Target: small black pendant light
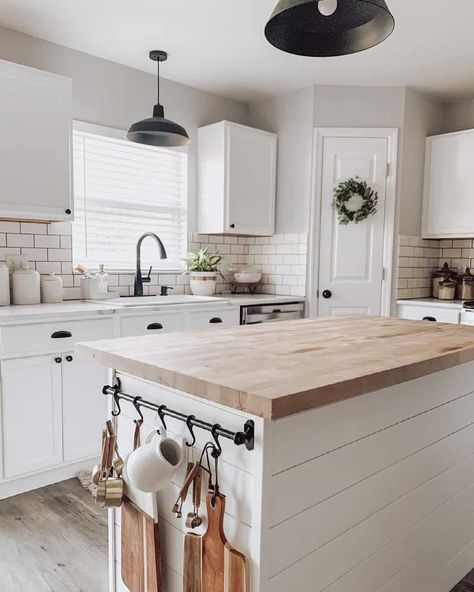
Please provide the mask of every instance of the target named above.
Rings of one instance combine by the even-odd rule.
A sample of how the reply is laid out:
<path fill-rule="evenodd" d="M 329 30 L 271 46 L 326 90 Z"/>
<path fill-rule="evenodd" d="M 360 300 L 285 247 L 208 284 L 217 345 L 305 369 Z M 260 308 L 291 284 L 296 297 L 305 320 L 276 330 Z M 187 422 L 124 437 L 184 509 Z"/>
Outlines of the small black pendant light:
<path fill-rule="evenodd" d="M 160 102 L 160 71 L 159 66 L 160 62 L 167 60 L 167 53 L 159 50 L 152 50 L 149 55 L 150 59 L 157 62 L 157 79 L 158 83 L 157 90 L 157 103 L 154 107 L 152 118 L 145 119 L 131 125 L 127 135 L 127 139 L 134 142 L 151 145 L 165 147 L 174 147 L 183 146 L 189 144 L 190 140 L 186 131 L 182 126 L 164 117 L 164 109 Z"/>
<path fill-rule="evenodd" d="M 265 36 L 270 43 L 282 51 L 302 56 L 319 57 L 339 56 L 356 53 L 370 48 L 380 43 L 390 36 L 395 26 L 395 20 L 384 0 L 280 0 L 265 28 Z"/>

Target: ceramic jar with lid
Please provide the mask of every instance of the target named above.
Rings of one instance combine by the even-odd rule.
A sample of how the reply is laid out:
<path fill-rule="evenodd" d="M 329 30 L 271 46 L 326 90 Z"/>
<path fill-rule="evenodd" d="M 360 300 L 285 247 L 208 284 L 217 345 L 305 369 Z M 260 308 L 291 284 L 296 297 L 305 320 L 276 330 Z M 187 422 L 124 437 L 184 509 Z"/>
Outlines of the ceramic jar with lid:
<path fill-rule="evenodd" d="M 467 267 L 464 274 L 461 275 L 459 279 L 457 291 L 457 298 L 463 300 L 474 300 L 474 275 L 470 273 L 470 269 L 471 268 Z"/>
<path fill-rule="evenodd" d="M 12 284 L 13 304 L 18 305 L 27 305 L 38 304 L 41 302 L 40 293 L 40 275 L 37 271 L 30 269 L 28 265 L 23 265 L 21 269 L 15 270 L 12 275 Z"/>
<path fill-rule="evenodd" d="M 41 277 L 41 301 L 44 303 L 59 303 L 63 301 L 64 294 L 63 287 L 62 279 L 53 273 L 47 276 Z"/>

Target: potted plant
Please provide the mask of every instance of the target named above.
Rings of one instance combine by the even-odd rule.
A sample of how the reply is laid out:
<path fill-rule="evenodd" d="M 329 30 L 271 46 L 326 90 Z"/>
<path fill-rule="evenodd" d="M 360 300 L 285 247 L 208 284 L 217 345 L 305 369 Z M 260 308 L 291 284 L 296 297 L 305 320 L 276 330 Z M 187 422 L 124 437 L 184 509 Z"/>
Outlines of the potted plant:
<path fill-rule="evenodd" d="M 190 284 L 191 290 L 194 295 L 205 296 L 212 296 L 215 292 L 218 274 L 222 276 L 218 268 L 219 264 L 223 258 L 218 253 L 210 254 L 207 248 L 194 252 L 190 252 L 184 259 L 190 279 Z"/>

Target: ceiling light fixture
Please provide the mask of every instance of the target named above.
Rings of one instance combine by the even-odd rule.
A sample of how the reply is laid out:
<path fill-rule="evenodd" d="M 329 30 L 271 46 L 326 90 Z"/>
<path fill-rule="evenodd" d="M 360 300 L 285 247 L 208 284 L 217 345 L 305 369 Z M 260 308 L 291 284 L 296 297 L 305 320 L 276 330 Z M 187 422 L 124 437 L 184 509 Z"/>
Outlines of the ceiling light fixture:
<path fill-rule="evenodd" d="M 160 102 L 160 62 L 167 60 L 167 53 L 159 50 L 152 50 L 149 55 L 150 59 L 157 62 L 157 103 L 154 107 L 152 118 L 145 119 L 131 125 L 126 136 L 128 140 L 138 143 L 164 147 L 174 147 L 183 146 L 189 144 L 190 140 L 186 131 L 182 126 L 164 117 L 164 109 Z"/>
<path fill-rule="evenodd" d="M 384 0 L 280 0 L 265 28 L 265 36 L 272 45 L 285 52 L 303 56 L 316 57 L 326 57 L 353 54 L 370 48 L 387 39 L 394 30 L 395 20 Z"/>

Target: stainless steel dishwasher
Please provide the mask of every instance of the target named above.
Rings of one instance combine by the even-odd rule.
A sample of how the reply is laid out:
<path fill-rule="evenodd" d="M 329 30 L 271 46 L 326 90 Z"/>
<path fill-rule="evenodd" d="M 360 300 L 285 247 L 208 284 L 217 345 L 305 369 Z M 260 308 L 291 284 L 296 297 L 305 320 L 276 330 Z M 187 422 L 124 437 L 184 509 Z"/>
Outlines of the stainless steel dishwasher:
<path fill-rule="evenodd" d="M 241 307 L 241 325 L 250 325 L 288 320 L 300 319 L 304 317 L 304 302 L 292 302 L 276 303 L 261 305 L 249 305 Z"/>

